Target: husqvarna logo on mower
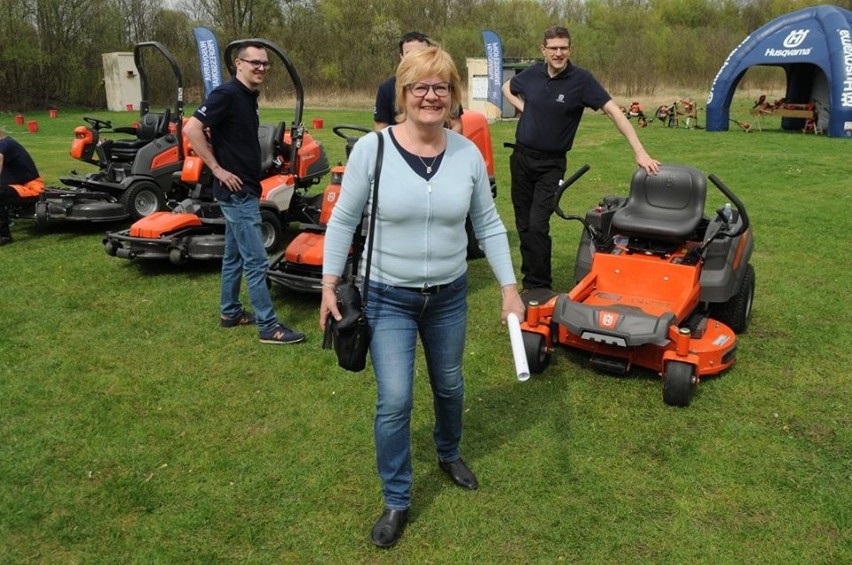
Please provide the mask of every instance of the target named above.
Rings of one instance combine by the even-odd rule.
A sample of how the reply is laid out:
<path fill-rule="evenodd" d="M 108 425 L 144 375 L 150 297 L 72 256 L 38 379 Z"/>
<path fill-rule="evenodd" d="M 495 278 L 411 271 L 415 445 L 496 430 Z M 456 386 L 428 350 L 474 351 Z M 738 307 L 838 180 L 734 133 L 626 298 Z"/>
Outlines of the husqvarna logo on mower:
<path fill-rule="evenodd" d="M 614 329 L 617 323 L 619 316 L 617 313 L 609 311 L 601 311 L 598 316 L 598 325 L 603 328 Z"/>

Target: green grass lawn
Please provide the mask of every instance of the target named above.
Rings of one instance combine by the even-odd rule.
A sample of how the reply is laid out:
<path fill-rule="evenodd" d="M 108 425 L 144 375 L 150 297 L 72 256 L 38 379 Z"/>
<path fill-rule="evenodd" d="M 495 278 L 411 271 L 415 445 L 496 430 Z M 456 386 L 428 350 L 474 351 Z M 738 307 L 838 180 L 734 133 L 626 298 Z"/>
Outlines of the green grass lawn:
<path fill-rule="evenodd" d="M 462 454 L 481 479 L 480 491 L 460 492 L 436 466 L 431 434 L 431 401 L 423 362 L 419 362 L 412 435 L 415 481 L 411 523 L 399 546 L 387 552 L 372 547 L 367 536 L 382 504 L 373 451 L 372 420 L 375 391 L 371 371 L 353 375 L 337 368 L 333 353 L 321 350 L 317 297 L 273 291 L 281 320 L 308 333 L 307 344 L 283 347 L 260 345 L 254 328 L 218 328 L 219 266 L 202 263 L 180 268 L 166 264 L 144 265 L 106 256 L 101 245 L 105 225 L 52 225 L 43 230 L 22 219 L 13 226 L 14 244 L 1 249 L 0 356 L 0 551 L 3 562 L 82 563 L 142 562 L 447 563 L 847 563 L 852 561 L 850 395 L 852 315 L 847 248 L 850 244 L 850 141 L 781 131 L 771 118 L 758 133 L 669 129 L 656 122 L 638 132 L 650 153 L 662 161 L 690 165 L 718 176 L 746 203 L 754 227 L 757 288 L 751 327 L 741 337 L 737 364 L 723 375 L 703 381 L 688 409 L 664 405 L 658 376 L 638 370 L 620 379 L 591 370 L 584 355 L 557 348 L 548 371 L 523 384 L 515 380 L 507 330 L 499 323 L 499 290 L 485 261 L 471 262 L 470 318 L 465 365 L 467 396 Z M 582 214 L 606 194 L 625 194 L 634 168 L 628 146 L 604 116 L 587 115 L 569 159 L 569 171 L 587 162 L 593 168 L 566 194 L 563 209 Z M 92 170 L 68 157 L 72 133 L 84 113 L 62 110 L 56 119 L 38 113 L 40 132 L 31 135 L 8 114 L 0 114 L 0 122 L 31 151 L 49 185 L 71 169 Z M 508 148 L 515 122 L 492 125 L 498 184 L 497 201 L 518 260 L 509 190 Z M 581 225 L 553 217 L 555 287 L 568 290 Z M 321 116 L 326 127 L 315 132 L 334 162 L 343 159 L 343 142 L 330 132 L 335 124 L 370 125 L 370 113 L 308 108 L 304 123 Z M 93 112 L 120 125 L 133 122 L 133 114 Z M 263 109 L 263 122 L 291 119 L 286 110 Z M 711 188 L 708 209 L 720 206 L 725 197 Z M 751 102 L 743 100 L 731 115 L 745 114 Z"/>

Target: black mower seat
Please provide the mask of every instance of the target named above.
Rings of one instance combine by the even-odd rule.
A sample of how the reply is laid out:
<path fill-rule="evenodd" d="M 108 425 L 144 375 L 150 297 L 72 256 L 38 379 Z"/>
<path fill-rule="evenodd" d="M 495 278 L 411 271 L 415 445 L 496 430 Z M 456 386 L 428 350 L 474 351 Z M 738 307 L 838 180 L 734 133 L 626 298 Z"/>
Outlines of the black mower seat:
<path fill-rule="evenodd" d="M 140 149 L 155 139 L 167 134 L 169 125 L 170 111 L 167 109 L 163 114 L 153 113 L 147 113 L 141 118 L 136 131 L 137 139 L 122 139 L 114 140 L 110 148 L 110 155 L 113 160 L 131 162 L 135 160 L 136 155 Z"/>
<path fill-rule="evenodd" d="M 258 138 L 261 151 L 261 170 L 266 171 L 271 168 L 275 152 L 274 147 L 275 126 L 263 124 L 258 126 Z"/>
<path fill-rule="evenodd" d="M 696 229 L 703 218 L 706 194 L 706 180 L 704 175 L 696 169 L 678 165 L 664 164 L 657 175 L 649 175 L 642 169 L 637 170 L 632 179 L 629 196 L 626 205 L 616 211 L 612 219 L 612 226 L 615 233 L 630 237 L 636 237 L 668 242 L 680 242 L 686 240 Z"/>

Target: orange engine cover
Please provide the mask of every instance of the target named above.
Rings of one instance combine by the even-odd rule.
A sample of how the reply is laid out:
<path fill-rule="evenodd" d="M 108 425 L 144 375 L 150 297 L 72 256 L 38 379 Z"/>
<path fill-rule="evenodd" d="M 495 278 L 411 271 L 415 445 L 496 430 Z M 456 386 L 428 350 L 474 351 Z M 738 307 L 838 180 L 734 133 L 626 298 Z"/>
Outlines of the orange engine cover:
<path fill-rule="evenodd" d="M 287 262 L 321 267 L 323 262 L 323 255 L 324 235 L 319 233 L 309 232 L 300 232 L 287 247 L 285 254 L 285 259 Z"/>
<path fill-rule="evenodd" d="M 164 235 L 182 228 L 201 226 L 202 224 L 201 218 L 194 214 L 160 211 L 152 214 L 139 220 L 132 225 L 130 229 L 130 235 L 133 237 L 156 239 Z"/>
<path fill-rule="evenodd" d="M 493 151 L 490 133 L 486 116 L 478 111 L 465 109 L 461 117 L 464 135 L 473 142 L 479 149 L 486 163 L 487 172 L 489 176 L 493 177 L 495 173 Z"/>

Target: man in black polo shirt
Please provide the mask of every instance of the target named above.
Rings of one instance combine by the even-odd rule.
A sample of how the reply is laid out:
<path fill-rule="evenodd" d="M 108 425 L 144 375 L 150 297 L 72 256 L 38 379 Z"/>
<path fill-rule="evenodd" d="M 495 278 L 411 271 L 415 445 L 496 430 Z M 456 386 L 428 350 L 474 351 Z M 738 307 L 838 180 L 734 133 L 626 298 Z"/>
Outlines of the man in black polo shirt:
<path fill-rule="evenodd" d="M 592 74 L 570 62 L 570 35 L 566 27 L 552 26 L 546 30 L 541 48 L 545 61 L 531 66 L 504 83 L 502 90 L 507 100 L 521 112 L 516 131 L 516 140 L 510 160 L 512 198 L 521 251 L 524 290 L 552 288 L 550 218 L 556 206 L 555 197 L 559 181 L 564 177 L 566 169 L 566 154 L 572 147 L 575 135 L 585 108 L 599 109 L 608 115 L 633 149 L 635 162 L 650 174 L 658 172 L 660 163 L 648 155 L 622 111 Z"/>
<path fill-rule="evenodd" d="M 226 222 L 220 303 L 220 326 L 228 328 L 257 323 L 262 343 L 280 344 L 297 343 L 305 340 L 305 334 L 285 327 L 277 320 L 266 281 L 267 259 L 260 231 L 261 219 L 259 205 L 261 172 L 261 151 L 258 138 L 258 90 L 271 66 L 264 45 L 248 42 L 238 48 L 235 62 L 236 74 L 232 80 L 215 89 L 187 122 L 183 130 L 195 150 L 214 175 L 213 190 Z M 249 295 L 254 311 L 254 317 L 244 310 L 239 298 L 242 274 L 245 272 Z M 212 147 L 207 144 L 204 128 L 209 128 Z"/>

